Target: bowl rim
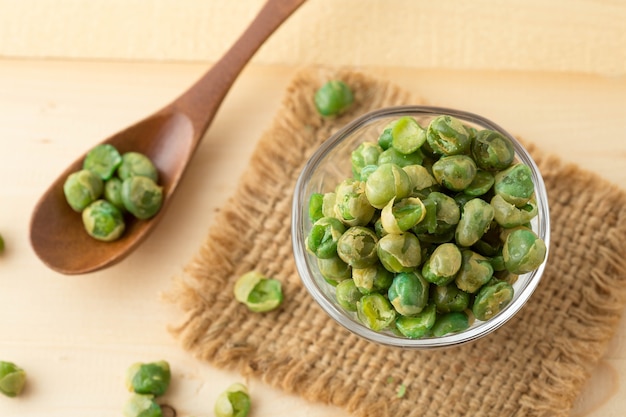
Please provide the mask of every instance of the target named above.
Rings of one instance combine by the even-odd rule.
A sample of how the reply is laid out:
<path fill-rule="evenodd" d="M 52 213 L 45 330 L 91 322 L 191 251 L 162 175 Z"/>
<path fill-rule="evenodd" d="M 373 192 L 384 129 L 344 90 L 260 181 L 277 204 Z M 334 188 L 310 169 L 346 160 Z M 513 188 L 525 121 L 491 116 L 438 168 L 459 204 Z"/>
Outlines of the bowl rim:
<path fill-rule="evenodd" d="M 523 145 L 514 137 L 499 125 L 484 117 L 470 112 L 442 107 L 414 105 L 386 107 L 369 112 L 357 117 L 338 130 L 320 145 L 307 161 L 298 177 L 293 194 L 292 206 L 291 233 L 293 253 L 298 274 L 309 294 L 329 316 L 349 331 L 365 339 L 382 345 L 406 348 L 428 349 L 454 346 L 474 341 L 495 331 L 517 314 L 530 298 L 540 282 L 549 257 L 550 247 L 550 226 L 549 203 L 544 181 L 537 165 Z M 434 338 L 413 339 L 374 331 L 348 317 L 346 313 L 332 301 L 320 287 L 307 260 L 308 255 L 304 244 L 305 238 L 301 224 L 309 219 L 305 214 L 308 201 L 306 182 L 328 153 L 354 132 L 382 118 L 400 117 L 405 115 L 431 116 L 446 115 L 456 117 L 465 122 L 470 122 L 492 130 L 496 130 L 510 139 L 515 149 L 517 159 L 531 167 L 532 176 L 539 213 L 537 219 L 537 234 L 544 240 L 546 247 L 546 260 L 535 270 L 525 275 L 529 275 L 526 284 L 504 311 L 493 318 L 467 330 Z"/>

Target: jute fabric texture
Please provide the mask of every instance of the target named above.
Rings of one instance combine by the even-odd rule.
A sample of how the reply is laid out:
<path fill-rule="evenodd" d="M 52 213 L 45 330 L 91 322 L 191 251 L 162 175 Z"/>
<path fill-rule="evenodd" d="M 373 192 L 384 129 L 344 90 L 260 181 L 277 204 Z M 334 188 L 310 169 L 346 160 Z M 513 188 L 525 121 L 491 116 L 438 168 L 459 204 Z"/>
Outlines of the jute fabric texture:
<path fill-rule="evenodd" d="M 205 242 L 175 282 L 168 296 L 181 310 L 181 319 L 171 329 L 184 348 L 197 357 L 219 367 L 231 369 L 307 399 L 337 405 L 358 416 L 447 416 L 568 416 L 576 397 L 606 348 L 626 304 L 626 193 L 603 179 L 530 146 L 530 151 L 544 176 L 550 201 L 552 234 L 548 266 L 537 290 L 520 313 L 498 331 L 476 342 L 443 350 L 418 351 L 384 347 L 358 338 L 331 320 L 306 292 L 295 269 L 290 236 L 290 213 L 295 182 L 306 160 L 328 136 L 358 115 L 384 106 L 421 103 L 421 99 L 387 82 L 351 70 L 303 69 L 293 79 L 272 125 L 261 137 L 248 166 L 231 198 L 216 215 Z M 233 283 L 241 274 L 253 269 L 282 281 L 286 300 L 278 310 L 263 314 L 252 313 L 233 299 Z M 319 117 L 311 100 L 316 89 L 328 79 L 342 79 L 355 90 L 355 104 L 347 114 L 334 120 Z"/>

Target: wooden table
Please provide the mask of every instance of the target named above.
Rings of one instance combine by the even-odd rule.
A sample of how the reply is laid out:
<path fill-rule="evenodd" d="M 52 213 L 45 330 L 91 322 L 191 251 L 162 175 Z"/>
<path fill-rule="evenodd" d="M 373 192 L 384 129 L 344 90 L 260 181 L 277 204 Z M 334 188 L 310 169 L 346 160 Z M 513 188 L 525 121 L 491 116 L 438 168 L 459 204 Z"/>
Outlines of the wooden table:
<path fill-rule="evenodd" d="M 227 98 L 199 150 L 166 217 L 146 243 L 123 262 L 107 270 L 83 276 L 63 276 L 44 267 L 30 247 L 28 237 L 30 213 L 39 196 L 67 164 L 104 137 L 161 107 L 194 81 L 207 67 L 200 64 L 140 63 L 28 60 L 0 60 L 0 232 L 6 240 L 6 250 L 0 257 L 0 359 L 14 361 L 28 371 L 28 386 L 20 399 L 0 398 L 1 417 L 100 417 L 118 415 L 128 395 L 124 385 L 124 370 L 135 361 L 167 359 L 173 368 L 173 382 L 165 400 L 178 409 L 178 416 L 211 416 L 215 398 L 229 383 L 243 380 L 238 374 L 219 370 L 197 360 L 181 348 L 166 329 L 181 319 L 176 309 L 160 298 L 202 243 L 216 212 L 230 195 L 262 131 L 268 128 L 295 67 L 253 66 L 246 69 Z M 394 80 L 397 84 L 422 94 L 431 104 L 461 108 L 486 116 L 546 150 L 626 186 L 626 78 L 519 72 L 467 72 L 370 68 L 367 72 Z M 622 416 L 626 406 L 626 319 L 622 323 L 579 401 L 572 416 Z M 249 380 L 256 416 L 346 416 L 345 411 L 305 401 Z"/>

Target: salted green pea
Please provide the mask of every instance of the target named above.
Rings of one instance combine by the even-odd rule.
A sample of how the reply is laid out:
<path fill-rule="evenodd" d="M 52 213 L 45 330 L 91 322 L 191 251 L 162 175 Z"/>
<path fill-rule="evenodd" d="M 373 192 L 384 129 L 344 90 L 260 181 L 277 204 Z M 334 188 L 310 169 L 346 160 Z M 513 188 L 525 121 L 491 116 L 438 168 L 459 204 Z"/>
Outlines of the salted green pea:
<path fill-rule="evenodd" d="M 214 412 L 216 417 L 245 417 L 249 414 L 251 407 L 251 400 L 246 386 L 240 383 L 233 383 L 225 391 L 220 394 L 216 400 L 214 407 Z"/>
<path fill-rule="evenodd" d="M 122 161 L 117 170 L 117 175 L 123 180 L 135 176 L 144 176 L 149 178 L 156 182 L 158 181 L 158 172 L 155 166 L 148 156 L 139 152 L 127 152 L 122 155 Z"/>
<path fill-rule="evenodd" d="M 402 234 L 388 234 L 379 239 L 377 246 L 377 257 L 385 268 L 394 273 L 407 272 L 412 270 L 421 264 L 421 248 L 419 239 L 413 233 L 407 232 Z"/>
<path fill-rule="evenodd" d="M 321 274 L 328 283 L 335 286 L 342 281 L 351 278 L 352 274 L 351 267 L 342 260 L 336 255 L 329 258 L 316 258 L 318 267 Z"/>
<path fill-rule="evenodd" d="M 369 203 L 375 208 L 382 209 L 387 203 L 393 199 L 402 199 L 409 195 L 411 187 L 411 182 L 406 172 L 399 166 L 395 164 L 382 164 L 373 172 L 369 176 L 366 182 L 365 191 Z"/>
<path fill-rule="evenodd" d="M 547 249 L 544 241 L 538 237 L 536 233 L 529 229 L 525 228 L 519 228 L 508 235 L 504 244 L 502 254 L 506 269 L 513 274 L 522 274 L 530 272 L 538 268 L 544 261 L 547 253 Z"/>
<path fill-rule="evenodd" d="M 422 201 L 426 208 L 426 214 L 423 220 L 414 227 L 413 231 L 421 237 L 426 233 L 433 235 L 441 235 L 451 230 L 453 238 L 454 228 L 458 223 L 460 219 L 460 208 L 453 198 L 441 192 L 433 191 Z"/>
<path fill-rule="evenodd" d="M 69 175 L 64 183 L 63 190 L 67 202 L 74 211 L 79 212 L 83 210 L 90 204 L 97 200 L 102 194 L 104 185 L 100 177 L 91 171 L 84 169 Z"/>
<path fill-rule="evenodd" d="M 87 154 L 83 162 L 83 169 L 88 169 L 105 181 L 112 177 L 122 162 L 122 158 L 119 152 L 113 145 L 107 144 L 100 144 L 91 149 Z"/>
<path fill-rule="evenodd" d="M 429 304 L 419 313 L 413 316 L 408 317 L 406 316 L 400 316 L 396 318 L 395 324 L 398 331 L 406 337 L 414 339 L 420 338 L 426 335 L 435 323 L 437 314 L 436 309 L 434 304 Z"/>
<path fill-rule="evenodd" d="M 493 173 L 479 169 L 478 169 L 473 181 L 462 191 L 466 194 L 474 197 L 481 196 L 485 194 L 491 190 L 494 184 L 495 180 Z"/>
<path fill-rule="evenodd" d="M 426 141 L 426 132 L 424 128 L 420 126 L 416 119 L 410 116 L 403 116 L 399 118 L 391 129 L 392 143 L 393 148 L 397 149 L 401 154 L 410 154 L 418 150 Z"/>
<path fill-rule="evenodd" d="M 357 316 L 361 322 L 374 331 L 380 331 L 393 325 L 397 314 L 390 302 L 380 293 L 373 293 L 368 295 L 363 295 L 357 303 Z"/>
<path fill-rule="evenodd" d="M 314 103 L 317 110 L 322 116 L 334 116 L 339 115 L 347 110 L 352 105 L 354 98 L 352 91 L 346 83 L 340 80 L 330 80 L 324 84 L 315 92 L 314 99 Z"/>
<path fill-rule="evenodd" d="M 469 322 L 469 318 L 465 312 L 450 312 L 438 316 L 431 330 L 431 334 L 436 337 L 440 337 L 452 333 L 456 333 L 468 329 L 470 324 Z"/>
<path fill-rule="evenodd" d="M 397 119 L 395 119 L 388 123 L 383 129 L 379 137 L 377 142 L 382 149 L 385 150 L 391 147 L 393 139 L 392 132 L 393 127 L 397 121 Z"/>
<path fill-rule="evenodd" d="M 441 115 L 433 119 L 429 124 L 426 135 L 428 143 L 434 152 L 441 155 L 455 155 L 467 153 L 469 151 L 471 140 L 470 134 L 462 122 L 456 118 L 448 115 Z"/>
<path fill-rule="evenodd" d="M 155 397 L 163 395 L 167 390 L 169 386 L 171 378 L 170 364 L 166 361 L 162 360 L 157 362 L 142 363 L 138 362 L 129 367 L 126 374 L 126 386 L 129 391 L 141 394 L 147 394 L 154 395 Z"/>
<path fill-rule="evenodd" d="M 421 165 L 424 159 L 424 156 L 420 149 L 417 150 L 409 154 L 405 154 L 396 149 L 396 148 L 392 146 L 387 149 L 383 151 L 379 157 L 378 161 L 378 165 L 389 164 L 389 163 L 397 165 L 401 167 L 412 165 Z"/>
<path fill-rule="evenodd" d="M 163 188 L 155 183 L 151 178 L 143 176 L 132 176 L 123 181 L 121 191 L 121 196 L 125 209 L 139 219 L 148 219 L 156 215 L 162 206 L 163 198 Z"/>
<path fill-rule="evenodd" d="M 487 258 L 473 251 L 467 249 L 462 251 L 462 262 L 461 267 L 455 278 L 455 282 L 458 288 L 471 294 L 475 293 L 477 291 L 490 280 L 493 274 L 493 267 Z"/>
<path fill-rule="evenodd" d="M 305 245 L 308 251 L 314 254 L 319 258 L 331 258 L 337 256 L 337 243 L 345 231 L 346 229 L 345 225 L 338 219 L 334 217 L 322 217 L 313 224 L 306 240 Z"/>
<path fill-rule="evenodd" d="M 461 216 L 455 232 L 455 238 L 456 242 L 459 246 L 468 247 L 473 245 L 480 240 L 489 228 L 494 217 L 494 209 L 489 203 L 479 198 L 474 198 L 466 203 L 463 208 Z"/>
<path fill-rule="evenodd" d="M 21 394 L 26 382 L 26 372 L 14 363 L 6 361 L 0 361 L 0 392 L 9 397 L 15 397 Z"/>
<path fill-rule="evenodd" d="M 349 311 L 353 312 L 357 310 L 357 302 L 362 298 L 363 294 L 357 287 L 354 281 L 349 279 L 338 283 L 335 289 L 335 296 L 337 301 L 340 306 Z"/>
<path fill-rule="evenodd" d="M 324 195 L 321 193 L 312 193 L 309 199 L 308 212 L 309 217 L 310 221 L 314 223 L 316 221 L 323 217 L 324 217 L 323 212 L 323 201 Z"/>
<path fill-rule="evenodd" d="M 322 203 L 322 213 L 323 217 L 335 217 L 335 204 L 336 196 L 335 192 L 328 192 L 323 194 Z"/>
<path fill-rule="evenodd" d="M 335 216 L 349 226 L 365 225 L 368 224 L 374 215 L 375 209 L 370 203 L 365 193 L 365 183 L 351 178 L 347 178 L 338 184 L 335 190 Z"/>
<path fill-rule="evenodd" d="M 362 180 L 361 174 L 364 167 L 373 165 L 377 165 L 379 156 L 384 151 L 378 143 L 366 141 L 360 144 L 351 154 L 352 171 L 355 179 Z"/>
<path fill-rule="evenodd" d="M 475 317 L 479 320 L 485 321 L 491 319 L 501 311 L 512 301 L 514 294 L 514 289 L 510 284 L 504 281 L 500 281 L 493 284 L 483 286 L 476 295 L 472 308 L 472 311 Z"/>
<path fill-rule="evenodd" d="M 462 191 L 468 187 L 473 181 L 477 172 L 477 168 L 475 163 L 469 156 L 463 155 L 446 156 L 441 158 L 433 164 L 433 175 L 439 184 L 452 191 Z"/>
<path fill-rule="evenodd" d="M 446 285 L 453 281 L 461 266 L 462 260 L 462 254 L 458 247 L 452 243 L 442 243 L 444 244 L 438 245 L 422 266 L 422 276 L 429 282 L 438 285 Z"/>
<path fill-rule="evenodd" d="M 421 312 L 427 306 L 429 295 L 429 284 L 420 273 L 416 271 L 404 272 L 400 273 L 395 276 L 391 285 L 388 290 L 388 296 L 389 300 L 397 312 L 404 316 L 412 316 Z"/>
<path fill-rule="evenodd" d="M 377 254 L 377 248 L 378 238 L 374 232 L 367 227 L 359 226 L 355 226 L 349 228 L 342 234 L 337 243 L 337 254 L 342 260 L 354 268 L 364 268 L 376 263 L 378 259 Z"/>
<path fill-rule="evenodd" d="M 382 210 L 380 217 L 383 229 L 388 233 L 392 233 L 399 234 L 407 231 L 419 223 L 426 216 L 426 209 L 422 201 L 416 197 L 410 197 L 399 200 L 392 199 Z"/>
<path fill-rule="evenodd" d="M 250 311 L 259 313 L 273 310 L 279 307 L 282 303 L 283 299 L 282 286 L 281 282 L 275 279 L 266 277 L 257 271 L 249 271 L 238 278 L 235 283 L 233 291 L 236 300 L 245 305 Z"/>
<path fill-rule="evenodd" d="M 367 294 L 374 292 L 386 292 L 393 280 L 394 274 L 386 269 L 381 263 L 375 263 L 377 264 L 364 268 L 356 268 L 352 270 L 352 278 L 356 286 L 362 294 Z"/>
<path fill-rule="evenodd" d="M 421 165 L 409 165 L 402 168 L 407 174 L 410 180 L 411 187 L 410 188 L 410 196 L 421 196 L 419 195 L 427 196 L 432 187 L 436 186 L 437 182 L 425 167 Z"/>
<path fill-rule="evenodd" d="M 104 198 L 119 209 L 123 211 L 125 210 L 121 193 L 122 186 L 122 182 L 118 177 L 113 177 L 105 182 L 104 187 Z"/>
<path fill-rule="evenodd" d="M 500 133 L 489 129 L 478 131 L 472 143 L 471 152 L 478 167 L 484 170 L 491 171 L 501 171 L 509 167 L 513 161 L 515 156 L 515 151 L 513 145 L 509 139 Z"/>
<path fill-rule="evenodd" d="M 157 404 L 152 395 L 133 394 L 127 401 L 123 409 L 123 413 L 124 417 L 161 417 L 163 416 L 161 407 Z"/>
<path fill-rule="evenodd" d="M 83 210 L 82 217 L 84 227 L 88 234 L 95 239 L 108 242 L 116 240 L 122 235 L 125 229 L 125 222 L 121 211 L 111 203 L 105 200 L 96 200 Z"/>
<path fill-rule="evenodd" d="M 435 305 L 438 313 L 461 312 L 467 309 L 470 303 L 470 294 L 467 293 L 459 289 L 453 282 L 447 285 L 432 285 L 430 292 L 430 301 Z"/>
<path fill-rule="evenodd" d="M 503 227 L 510 228 L 526 224 L 538 215 L 538 208 L 533 198 L 530 199 L 527 203 L 520 207 L 515 206 L 507 201 L 500 195 L 496 194 L 491 200 L 491 205 L 494 209 L 494 217 L 497 223 Z"/>
<path fill-rule="evenodd" d="M 532 180 L 532 172 L 528 166 L 520 163 L 514 165 L 503 171 L 499 172 L 495 175 L 494 192 L 508 202 L 519 207 L 527 203 L 534 194 L 534 184 Z"/>

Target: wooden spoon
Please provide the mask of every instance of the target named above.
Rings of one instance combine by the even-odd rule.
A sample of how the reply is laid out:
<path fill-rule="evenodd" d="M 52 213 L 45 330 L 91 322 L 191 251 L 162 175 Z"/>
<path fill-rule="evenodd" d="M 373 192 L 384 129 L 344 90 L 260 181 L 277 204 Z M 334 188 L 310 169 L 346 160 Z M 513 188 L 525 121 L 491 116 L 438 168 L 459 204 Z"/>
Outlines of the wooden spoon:
<path fill-rule="evenodd" d="M 31 245 L 38 256 L 47 266 L 63 274 L 82 274 L 98 270 L 119 262 L 140 244 L 162 218 L 188 164 L 227 93 L 243 68 L 263 43 L 305 0 L 268 0 L 243 34 L 218 62 L 192 86 L 178 98 L 158 112 L 101 142 L 113 144 L 121 153 L 129 151 L 142 152 L 151 158 L 159 171 L 159 182 L 163 187 L 164 199 L 162 208 L 156 216 L 146 221 L 128 220 L 123 237 L 113 242 L 100 242 L 88 236 L 83 226 L 80 214 L 73 211 L 65 201 L 63 185 L 68 175 L 82 167 L 84 155 L 79 158 L 62 173 L 40 199 L 35 208 L 31 219 L 30 234 Z"/>

